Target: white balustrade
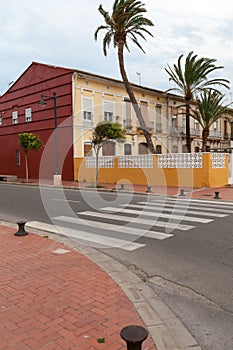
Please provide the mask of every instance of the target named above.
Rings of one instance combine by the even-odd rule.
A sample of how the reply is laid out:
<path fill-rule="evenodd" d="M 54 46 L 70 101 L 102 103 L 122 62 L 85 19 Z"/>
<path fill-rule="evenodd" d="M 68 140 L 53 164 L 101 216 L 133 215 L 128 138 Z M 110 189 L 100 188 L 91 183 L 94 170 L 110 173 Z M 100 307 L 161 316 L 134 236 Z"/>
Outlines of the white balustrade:
<path fill-rule="evenodd" d="M 158 168 L 202 168 L 202 154 L 200 153 L 169 153 L 171 154 L 163 155 L 159 155 L 158 158 Z"/>
<path fill-rule="evenodd" d="M 119 156 L 118 159 L 118 167 L 121 168 L 153 168 L 153 155 L 137 155 L 135 156 L 129 155 L 127 156 Z"/>
<path fill-rule="evenodd" d="M 226 154 L 222 153 L 212 153 L 212 168 L 225 168 L 226 164 Z"/>
<path fill-rule="evenodd" d="M 114 168 L 114 156 L 102 156 L 98 158 L 98 162 L 99 168 Z M 96 157 L 86 157 L 86 167 L 89 168 L 95 168 L 96 166 Z"/>

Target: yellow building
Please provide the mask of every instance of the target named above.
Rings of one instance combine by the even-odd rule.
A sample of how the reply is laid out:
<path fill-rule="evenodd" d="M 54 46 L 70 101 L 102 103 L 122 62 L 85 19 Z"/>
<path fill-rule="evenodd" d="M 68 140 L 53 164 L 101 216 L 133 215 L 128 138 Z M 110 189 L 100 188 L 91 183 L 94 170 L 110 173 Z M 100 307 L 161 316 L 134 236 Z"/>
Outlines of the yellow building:
<path fill-rule="evenodd" d="M 74 157 L 80 157 L 94 155 L 91 145 L 92 133 L 96 125 L 101 121 L 111 121 L 120 123 L 126 129 L 127 137 L 125 143 L 118 143 L 115 141 L 110 141 L 104 144 L 102 150 L 102 155 L 138 155 L 148 153 L 146 142 L 129 99 L 122 82 L 117 80 L 92 74 L 87 72 L 75 71 L 73 75 L 74 137 Z M 151 133 L 153 141 L 157 154 L 177 153 L 182 153 L 185 149 L 185 115 L 184 100 L 182 97 L 161 91 L 133 84 L 132 84 L 134 92 L 147 126 Z M 230 138 L 231 136 L 229 123 L 224 115 L 222 119 L 212 125 L 208 142 L 209 149 L 230 148 Z M 199 123 L 190 117 L 190 131 L 192 143 L 192 152 L 198 152 L 201 148 L 202 131 Z"/>

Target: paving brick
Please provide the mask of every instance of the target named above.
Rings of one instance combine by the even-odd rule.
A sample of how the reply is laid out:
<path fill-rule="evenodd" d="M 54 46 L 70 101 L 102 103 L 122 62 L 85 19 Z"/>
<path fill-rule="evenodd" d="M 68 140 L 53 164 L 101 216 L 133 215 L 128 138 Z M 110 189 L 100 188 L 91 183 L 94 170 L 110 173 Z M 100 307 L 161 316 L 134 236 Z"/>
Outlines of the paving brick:
<path fill-rule="evenodd" d="M 125 344 L 120 337 L 120 329 L 129 324 L 143 324 L 133 306 L 120 287 L 102 270 L 94 263 L 73 249 L 68 248 L 61 243 L 33 234 L 21 238 L 13 236 L 15 229 L 0 225 L 0 251 L 2 275 L 1 286 L 3 291 L 0 297 L 0 313 L 1 321 L 0 330 L 0 350 L 99 350 L 125 350 Z M 143 349 L 156 350 L 150 338 L 144 342 L 146 344 Z M 53 253 L 57 248 L 70 249 L 68 254 L 60 255 Z M 96 339 L 105 337 L 106 342 L 99 344 Z"/>

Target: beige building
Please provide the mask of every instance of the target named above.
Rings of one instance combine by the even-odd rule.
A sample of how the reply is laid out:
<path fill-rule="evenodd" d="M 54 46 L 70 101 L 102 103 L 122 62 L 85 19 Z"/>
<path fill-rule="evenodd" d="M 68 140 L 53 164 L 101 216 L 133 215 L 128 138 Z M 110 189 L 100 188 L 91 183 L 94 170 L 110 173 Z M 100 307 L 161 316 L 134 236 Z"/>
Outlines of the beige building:
<path fill-rule="evenodd" d="M 115 141 L 105 143 L 102 149 L 102 155 L 136 155 L 148 153 L 147 146 L 135 114 L 128 97 L 122 82 L 117 80 L 84 72 L 76 71 L 73 75 L 74 134 L 74 157 L 81 157 L 89 155 L 94 155 L 91 145 L 92 132 L 95 126 L 101 121 L 111 121 L 120 123 L 126 129 L 127 137 L 125 143 L 118 143 Z M 153 142 L 157 153 L 183 153 L 185 144 L 185 115 L 184 100 L 179 96 L 153 89 L 133 84 L 134 93 L 142 111 L 147 126 L 151 133 Z M 224 115 L 223 118 L 212 125 L 208 144 L 209 148 L 215 150 L 224 149 L 230 147 L 230 140 L 233 133 L 232 122 L 231 126 Z M 196 152 L 201 149 L 202 139 L 201 141 L 202 131 L 200 125 L 191 117 L 190 124 L 190 131 L 192 142 L 192 152 Z"/>

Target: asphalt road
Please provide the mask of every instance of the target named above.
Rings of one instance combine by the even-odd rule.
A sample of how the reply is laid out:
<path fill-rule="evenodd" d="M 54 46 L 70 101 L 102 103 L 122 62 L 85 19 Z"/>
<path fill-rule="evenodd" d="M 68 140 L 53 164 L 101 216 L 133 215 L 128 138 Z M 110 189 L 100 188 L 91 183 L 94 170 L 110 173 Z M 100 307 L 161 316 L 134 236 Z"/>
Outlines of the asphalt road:
<path fill-rule="evenodd" d="M 210 217 L 190 213 L 185 214 L 191 218 L 197 217 L 197 221 L 189 221 L 183 217 L 181 223 L 193 226 L 186 230 L 176 229 L 165 232 L 163 228 L 153 227 L 151 219 L 163 221 L 168 220 L 163 217 L 145 217 L 149 224 L 134 223 L 132 227 L 152 232 L 164 232 L 171 235 L 165 239 L 156 239 L 144 236 L 135 238 L 134 243 L 141 244 L 139 248 L 131 251 L 117 248 L 100 249 L 106 254 L 111 256 L 120 261 L 148 282 L 155 292 L 180 318 L 204 350 L 233 350 L 233 234 L 232 230 L 233 220 L 232 206 L 227 202 L 225 206 L 220 203 L 214 206 L 208 205 L 208 201 L 197 201 L 196 205 L 200 212 L 209 209 Z M 131 205 L 141 206 L 140 202 L 153 201 L 156 197 L 145 195 L 132 195 L 124 193 L 98 193 L 90 191 L 65 190 L 48 187 L 41 188 L 21 185 L 0 184 L 0 220 L 14 222 L 22 219 L 49 223 L 54 222 L 54 217 L 74 217 L 81 213 L 97 213 L 97 217 L 89 217 L 96 224 L 106 223 L 111 224 L 113 219 L 102 216 L 99 209 L 104 207 L 119 208 L 126 205 L 133 210 L 138 210 Z M 187 204 L 184 209 L 176 207 L 176 212 L 168 213 L 168 219 L 173 223 L 175 215 L 183 215 L 187 208 Z M 164 203 L 158 201 L 158 208 L 164 213 Z M 123 213 L 124 216 L 140 217 L 140 214 Z M 114 224 L 125 226 L 120 219 L 114 220 Z M 217 213 L 227 211 L 224 217 L 217 217 Z M 210 218 L 209 222 L 202 222 L 203 218 Z M 151 215 L 156 215 L 151 208 Z M 192 206 L 192 202 L 188 204 Z"/>

